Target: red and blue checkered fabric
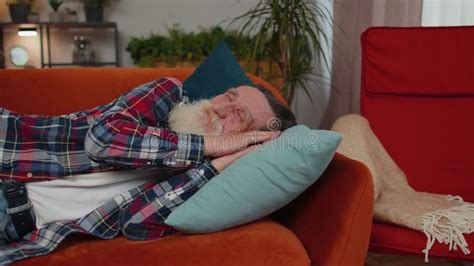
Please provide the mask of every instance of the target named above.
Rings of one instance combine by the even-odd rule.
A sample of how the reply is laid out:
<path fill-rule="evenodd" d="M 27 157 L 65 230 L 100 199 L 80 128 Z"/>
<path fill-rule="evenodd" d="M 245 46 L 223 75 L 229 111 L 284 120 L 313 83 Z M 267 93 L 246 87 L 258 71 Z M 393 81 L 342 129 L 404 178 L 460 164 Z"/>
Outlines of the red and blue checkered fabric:
<path fill-rule="evenodd" d="M 182 100 L 182 85 L 178 80 L 171 78 L 162 78 L 138 87 L 124 94 L 111 103 L 88 110 L 60 116 L 21 115 L 0 107 L 0 160 L 1 164 L 0 179 L 15 179 L 21 181 L 38 181 L 58 178 L 71 175 L 112 170 L 119 168 L 167 167 L 195 167 L 203 163 L 203 136 L 176 133 L 167 129 L 167 116 L 171 108 Z"/>
<path fill-rule="evenodd" d="M 174 234 L 176 230 L 164 224 L 164 221 L 172 211 L 194 194 L 200 188 L 213 177 L 219 173 L 211 164 L 206 162 L 196 168 L 192 168 L 181 174 L 176 175 L 162 182 L 151 181 L 118 196 L 98 208 L 81 219 L 70 221 L 53 222 L 33 232 L 28 234 L 19 241 L 0 247 L 0 265 L 9 264 L 18 260 L 47 254 L 55 250 L 60 243 L 69 235 L 73 233 L 82 233 L 95 236 L 104 239 L 112 239 L 121 232 L 130 239 L 139 240 L 154 239 Z"/>
<path fill-rule="evenodd" d="M 183 93 L 181 84 L 178 80 L 170 78 L 162 78 L 138 87 L 121 96 L 111 103 L 88 110 L 60 116 L 20 115 L 0 107 L 0 179 L 15 179 L 21 181 L 38 181 L 59 178 L 64 176 L 112 170 L 120 168 L 173 167 L 182 169 L 187 172 L 176 175 L 161 182 L 151 181 L 120 195 L 78 220 L 53 222 L 28 234 L 19 241 L 0 247 L 0 265 L 9 264 L 17 260 L 51 253 L 70 233 L 84 233 L 104 239 L 114 238 L 120 231 L 130 239 L 154 239 L 172 234 L 176 231 L 163 223 L 170 213 L 219 172 L 204 158 L 204 148 L 203 137 L 198 135 L 176 133 L 167 129 L 167 118 L 172 107 L 182 101 Z"/>

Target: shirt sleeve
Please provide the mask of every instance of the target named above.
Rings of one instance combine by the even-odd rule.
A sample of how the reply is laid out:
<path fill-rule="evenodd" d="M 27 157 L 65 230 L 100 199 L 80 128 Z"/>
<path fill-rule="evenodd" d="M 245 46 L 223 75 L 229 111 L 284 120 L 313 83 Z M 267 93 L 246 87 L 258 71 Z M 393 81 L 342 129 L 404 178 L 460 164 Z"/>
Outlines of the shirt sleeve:
<path fill-rule="evenodd" d="M 123 211 L 119 216 L 119 223 L 123 234 L 128 238 L 134 240 L 143 240 L 154 239 L 168 235 L 177 231 L 164 223 L 169 214 L 188 199 L 206 183 L 220 172 L 214 168 L 210 162 L 206 162 L 196 168 L 190 169 L 184 173 L 177 175 L 157 184 L 132 201 Z"/>
<path fill-rule="evenodd" d="M 178 104 L 183 96 L 182 84 L 178 80 L 171 78 L 162 78 L 143 85 L 121 96 L 112 103 L 109 109 L 97 117 L 96 121 L 87 134 L 84 145 L 85 151 L 91 160 L 98 162 L 139 168 L 147 166 L 190 167 L 195 167 L 203 163 L 204 155 L 204 141 L 202 136 L 191 134 L 182 134 L 171 131 L 164 127 L 167 123 L 168 114 L 174 105 Z"/>

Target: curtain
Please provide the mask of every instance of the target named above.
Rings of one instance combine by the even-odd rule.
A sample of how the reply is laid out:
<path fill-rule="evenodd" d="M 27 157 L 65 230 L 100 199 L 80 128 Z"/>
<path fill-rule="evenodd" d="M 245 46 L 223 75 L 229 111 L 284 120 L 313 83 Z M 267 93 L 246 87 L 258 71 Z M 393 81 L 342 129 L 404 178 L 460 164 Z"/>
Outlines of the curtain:
<path fill-rule="evenodd" d="M 438 0 L 423 0 L 422 21 L 422 26 L 451 26 L 470 25 L 474 25 L 474 0 L 452 0 L 448 1 Z"/>
<path fill-rule="evenodd" d="M 420 26 L 421 22 L 422 0 L 334 0 L 334 13 L 332 67 L 331 82 L 332 86 L 330 93 L 329 101 L 321 128 L 330 128 L 333 122 L 339 117 L 346 114 L 359 112 L 359 105 L 361 58 L 361 54 L 360 35 L 368 28 L 374 26 Z"/>

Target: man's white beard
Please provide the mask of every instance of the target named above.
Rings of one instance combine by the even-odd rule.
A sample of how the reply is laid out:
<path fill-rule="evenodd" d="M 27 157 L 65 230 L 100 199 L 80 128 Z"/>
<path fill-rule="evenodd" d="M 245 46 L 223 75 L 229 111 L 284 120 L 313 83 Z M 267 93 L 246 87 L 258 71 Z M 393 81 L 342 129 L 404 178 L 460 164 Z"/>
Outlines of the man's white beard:
<path fill-rule="evenodd" d="M 202 100 L 186 104 L 182 103 L 175 106 L 173 108 L 169 114 L 168 124 L 171 130 L 180 133 L 185 133 L 203 135 L 217 135 L 222 134 L 223 126 L 219 118 L 212 108 L 211 103 L 207 100 Z"/>

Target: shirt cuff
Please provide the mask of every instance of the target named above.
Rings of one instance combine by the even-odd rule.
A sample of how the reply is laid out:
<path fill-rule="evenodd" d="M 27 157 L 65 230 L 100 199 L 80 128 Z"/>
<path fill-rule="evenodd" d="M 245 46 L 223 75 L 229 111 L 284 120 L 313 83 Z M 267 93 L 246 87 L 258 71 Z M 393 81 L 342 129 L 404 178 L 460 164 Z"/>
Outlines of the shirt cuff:
<path fill-rule="evenodd" d="M 200 135 L 188 134 L 183 134 L 177 133 L 178 140 L 177 144 L 176 159 L 176 163 L 184 167 L 196 167 L 202 164 L 204 160 L 204 137 Z"/>
<path fill-rule="evenodd" d="M 219 172 L 211 163 L 207 161 L 199 166 L 199 167 L 192 169 L 191 179 L 192 179 L 195 186 L 199 188 L 209 181 L 214 177 L 219 174 Z"/>

